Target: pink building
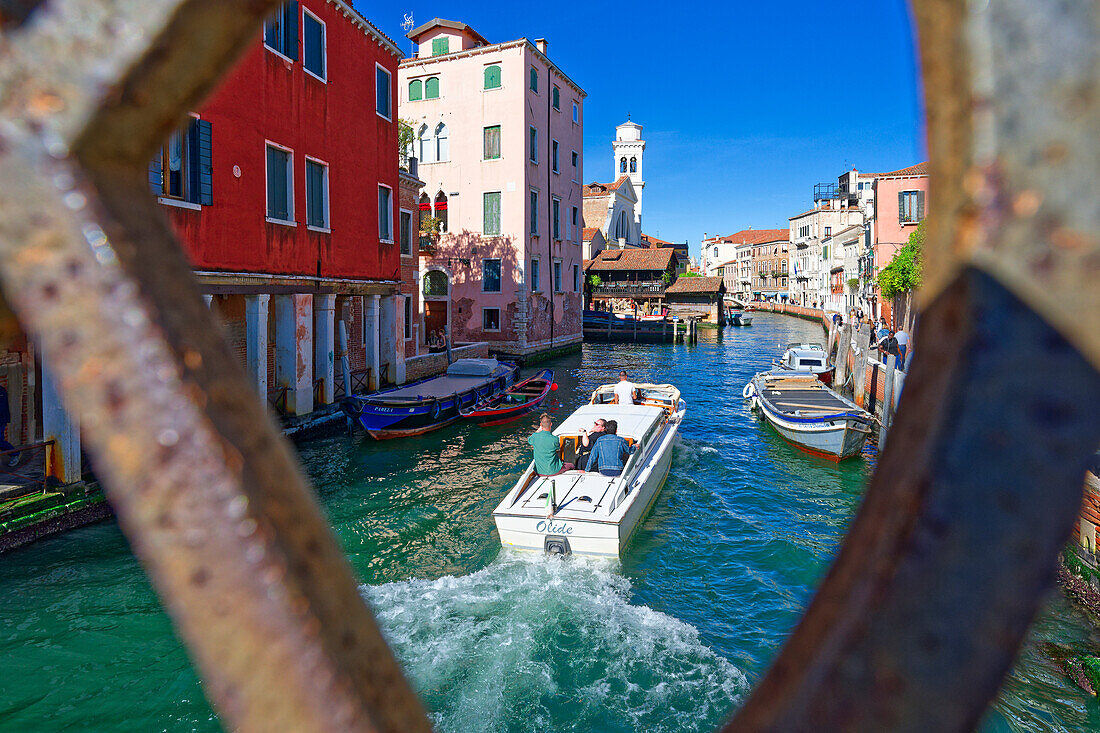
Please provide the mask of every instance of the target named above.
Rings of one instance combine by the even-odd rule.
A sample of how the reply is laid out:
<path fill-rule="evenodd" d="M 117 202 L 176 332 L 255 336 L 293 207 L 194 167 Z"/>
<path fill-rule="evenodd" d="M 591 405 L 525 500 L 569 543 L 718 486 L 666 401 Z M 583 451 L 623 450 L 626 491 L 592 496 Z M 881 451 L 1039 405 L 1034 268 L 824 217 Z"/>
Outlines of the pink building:
<path fill-rule="evenodd" d="M 890 263 L 897 251 L 909 241 L 909 237 L 926 215 L 926 204 L 928 189 L 927 162 L 902 169 L 877 175 L 875 185 L 874 256 L 874 276 Z M 873 289 L 874 297 L 872 312 L 887 318 L 888 322 L 892 319 L 891 304 L 883 302 L 876 285 Z"/>
<path fill-rule="evenodd" d="M 425 182 L 419 201 L 423 229 L 429 215 L 439 219 L 440 234 L 430 255 L 421 258 L 421 283 L 431 282 L 436 294 L 445 276 L 449 299 L 425 299 L 420 317 L 427 329 L 450 320 L 453 341 L 488 341 L 493 352 L 524 356 L 578 344 L 582 338 L 582 168 L 583 100 L 587 94 L 546 57 L 547 41 L 521 39 L 493 45 L 466 24 L 436 18 L 408 33 L 419 48 L 416 57 L 401 62 L 398 73 L 399 117 L 413 126 L 420 179 Z"/>

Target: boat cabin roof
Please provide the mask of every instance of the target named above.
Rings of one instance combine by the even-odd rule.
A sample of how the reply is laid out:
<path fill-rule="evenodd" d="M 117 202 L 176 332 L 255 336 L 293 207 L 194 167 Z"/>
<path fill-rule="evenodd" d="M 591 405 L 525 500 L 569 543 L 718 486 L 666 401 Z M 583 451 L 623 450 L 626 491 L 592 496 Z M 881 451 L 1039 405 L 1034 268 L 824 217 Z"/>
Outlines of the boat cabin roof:
<path fill-rule="evenodd" d="M 614 420 L 618 423 L 617 435 L 637 438 L 643 436 L 655 422 L 659 421 L 666 412 L 661 407 L 645 405 L 589 404 L 579 408 L 553 431 L 555 435 L 578 435 L 581 429 L 590 430 L 595 419 Z"/>

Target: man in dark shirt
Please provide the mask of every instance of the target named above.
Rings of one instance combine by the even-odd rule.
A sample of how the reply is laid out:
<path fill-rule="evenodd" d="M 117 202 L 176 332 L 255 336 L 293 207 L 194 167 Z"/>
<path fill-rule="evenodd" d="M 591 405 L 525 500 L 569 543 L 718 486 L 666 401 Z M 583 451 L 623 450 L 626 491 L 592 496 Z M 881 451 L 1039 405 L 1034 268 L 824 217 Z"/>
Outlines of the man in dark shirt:
<path fill-rule="evenodd" d="M 617 435 L 617 420 L 607 420 L 605 424 L 605 433 L 596 440 L 586 468 L 591 472 L 598 470 L 602 475 L 611 477 L 621 475 L 628 457 L 633 451 L 633 447 L 628 444 L 625 439 Z"/>

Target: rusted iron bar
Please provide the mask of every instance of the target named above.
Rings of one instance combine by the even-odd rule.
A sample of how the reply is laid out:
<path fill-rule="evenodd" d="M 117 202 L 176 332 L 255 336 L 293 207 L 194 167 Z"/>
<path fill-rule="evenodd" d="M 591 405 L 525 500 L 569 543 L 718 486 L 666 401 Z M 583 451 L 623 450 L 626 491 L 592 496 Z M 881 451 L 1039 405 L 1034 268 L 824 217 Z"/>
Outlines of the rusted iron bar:
<path fill-rule="evenodd" d="M 208 695 L 228 727 L 250 730 L 428 730 L 425 716 L 383 639 L 285 441 L 281 439 L 199 295 L 187 262 L 143 181 L 147 158 L 183 113 L 204 95 L 245 45 L 256 40 L 262 18 L 277 2 L 209 0 L 72 0 L 40 7 L 32 22 L 4 37 L 0 53 L 0 280 L 15 312 L 55 367 L 67 409 L 81 417 L 87 441 L 117 516 L 200 669 Z"/>

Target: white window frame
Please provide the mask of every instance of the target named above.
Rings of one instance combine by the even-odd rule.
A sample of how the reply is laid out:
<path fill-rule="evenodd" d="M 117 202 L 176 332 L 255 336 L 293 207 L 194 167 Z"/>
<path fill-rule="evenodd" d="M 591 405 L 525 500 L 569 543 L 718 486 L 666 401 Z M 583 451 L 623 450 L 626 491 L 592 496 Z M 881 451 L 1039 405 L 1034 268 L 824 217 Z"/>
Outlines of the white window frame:
<path fill-rule="evenodd" d="M 294 60 L 287 56 L 281 51 L 267 44 L 266 39 L 266 21 L 264 25 L 261 29 L 261 44 L 264 48 L 290 64 L 296 63 Z M 281 5 L 277 12 L 282 12 L 283 9 Z M 299 39 L 295 39 L 295 43 L 297 43 Z M 301 33 L 301 29 L 299 26 L 299 33 Z"/>
<path fill-rule="evenodd" d="M 497 307 L 483 307 L 481 308 L 482 322 L 482 331 L 486 333 L 501 333 L 501 308 Z M 497 311 L 497 328 L 495 329 L 485 328 L 485 315 L 486 311 L 491 311 L 493 310 Z"/>
<path fill-rule="evenodd" d="M 503 259 L 500 257 L 486 257 L 481 259 L 482 263 L 481 276 L 481 293 L 504 293 L 503 272 Z M 485 263 L 488 261 L 497 261 L 500 267 L 500 271 L 499 275 L 500 279 L 499 285 L 499 289 L 491 291 L 485 289 Z"/>
<path fill-rule="evenodd" d="M 572 120 L 573 124 L 580 124 L 580 113 L 579 104 L 575 101 L 571 104 L 573 104 L 573 109 Z"/>
<path fill-rule="evenodd" d="M 264 140 L 265 186 L 265 195 L 264 200 L 265 222 L 295 227 L 297 224 L 295 216 L 296 212 L 295 206 L 293 177 L 294 155 L 293 149 L 270 140 Z M 292 218 L 285 220 L 272 217 L 267 214 L 268 198 L 268 187 L 269 173 L 267 169 L 268 162 L 267 147 L 279 149 L 289 154 L 287 164 L 288 212 Z"/>
<path fill-rule="evenodd" d="M 323 233 L 331 233 L 330 202 L 330 168 L 328 163 L 318 158 L 306 155 L 304 157 L 307 162 L 303 167 L 304 190 L 306 197 L 306 225 L 308 230 Z M 309 224 L 309 183 L 308 162 L 319 164 L 324 168 L 323 197 L 325 226 L 319 227 Z"/>
<path fill-rule="evenodd" d="M 303 2 L 302 7 L 302 17 L 299 24 L 300 27 L 302 67 L 306 73 L 323 83 L 327 84 L 327 74 L 329 69 L 327 61 L 327 24 L 315 14 L 307 9 Z M 322 26 L 322 46 L 321 51 L 324 70 L 324 76 L 319 75 L 307 68 L 305 57 L 306 52 L 305 45 L 305 28 L 304 23 L 306 14 L 308 14 Z"/>
<path fill-rule="evenodd" d="M 381 228 L 381 220 L 379 220 L 379 225 L 378 236 L 381 243 L 391 244 L 395 243 L 395 239 L 396 235 L 394 226 L 395 222 L 393 215 L 395 208 L 394 188 L 390 186 L 379 182 L 378 187 L 380 189 L 384 188 L 390 191 L 390 195 L 389 208 L 390 238 L 386 239 L 382 237 Z"/>
<path fill-rule="evenodd" d="M 409 258 L 413 257 L 413 249 L 412 245 L 414 240 L 413 231 L 411 227 L 413 218 L 415 212 L 401 208 L 397 209 L 399 214 L 397 224 L 397 232 L 400 237 L 400 222 L 401 214 L 409 214 L 410 218 L 410 228 L 407 234 L 409 241 L 407 242 L 409 251 L 406 253 L 400 253 L 400 256 Z"/>
<path fill-rule="evenodd" d="M 376 61 L 375 93 L 376 111 L 377 115 L 388 122 L 392 122 L 392 118 L 394 102 L 393 87 L 393 74 L 385 67 Z M 383 71 L 389 79 L 389 91 L 388 98 L 390 109 L 390 116 L 384 115 L 377 110 L 377 96 L 378 92 L 377 85 L 377 70 Z"/>

